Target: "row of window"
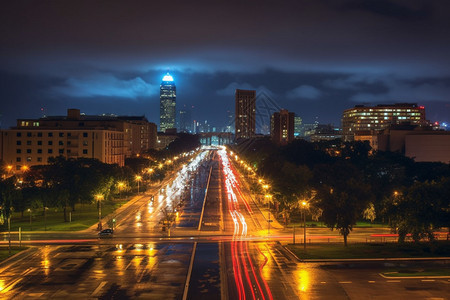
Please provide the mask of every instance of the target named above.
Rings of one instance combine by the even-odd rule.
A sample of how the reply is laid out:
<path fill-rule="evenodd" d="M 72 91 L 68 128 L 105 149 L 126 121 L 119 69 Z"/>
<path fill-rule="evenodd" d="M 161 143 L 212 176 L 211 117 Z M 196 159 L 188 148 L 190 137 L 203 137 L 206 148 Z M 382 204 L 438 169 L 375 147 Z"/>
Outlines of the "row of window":
<path fill-rule="evenodd" d="M 16 157 L 16 162 L 21 162 L 22 160 L 22 158 L 20 157 Z M 32 159 L 31 155 L 26 158 L 26 161 L 30 162 Z M 64 154 L 64 149 L 59 149 L 58 152 L 60 154 Z M 52 149 L 48 149 L 48 154 L 53 154 L 53 150 Z M 83 152 L 84 155 L 88 154 L 88 150 L 84 149 Z M 37 153 L 40 154 L 42 154 L 42 149 L 38 149 Z M 38 157 L 37 156 L 37 161 L 40 162 L 42 161 L 42 158 Z M 70 149 L 68 149 L 67 152 L 67 154 L 69 154 L 71 153 Z M 26 153 L 30 153 L 32 152 L 28 152 Z"/>
<path fill-rule="evenodd" d="M 17 140 L 16 143 L 16 145 L 22 145 L 22 141 L 21 140 Z M 28 140 L 27 142 L 26 140 L 26 145 L 30 146 L 31 144 L 32 146 L 32 141 Z M 44 143 L 43 142 L 39 140 L 38 142 L 37 140 L 37 145 L 40 146 Z M 88 141 L 83 141 L 83 146 L 88 146 Z M 58 141 L 58 145 L 64 145 L 64 141 Z M 47 144 L 51 146 L 52 144 L 53 146 L 53 141 L 48 141 Z M 71 145 L 71 141 L 67 141 L 67 145 Z"/>
<path fill-rule="evenodd" d="M 58 133 L 59 137 L 64 137 L 65 132 L 60 132 Z M 42 137 L 43 135 L 43 133 L 41 132 L 37 132 L 37 137 Z M 22 132 L 17 132 L 16 135 L 17 137 L 21 137 L 22 136 Z M 26 135 L 28 137 L 32 137 L 32 132 L 27 132 Z M 53 137 L 53 132 L 48 132 L 47 135 L 49 137 Z M 88 137 L 88 133 L 87 132 L 83 132 L 83 137 Z M 71 132 L 67 133 L 67 136 L 71 136 Z"/>
<path fill-rule="evenodd" d="M 26 153 L 29 154 L 33 153 L 32 152 L 32 149 L 26 149 Z M 43 153 L 43 150 L 38 148 L 36 152 L 39 154 Z M 22 150 L 20 149 L 16 149 L 16 153 L 19 154 L 23 153 L 22 152 Z M 53 153 L 53 149 L 47 149 L 47 153 L 51 154 Z M 64 149 L 58 149 L 59 153 L 62 154 L 64 153 Z M 87 149 L 83 149 L 83 154 L 87 154 L 88 150 Z M 67 153 L 70 153 L 71 150 L 69 149 L 68 148 Z"/>

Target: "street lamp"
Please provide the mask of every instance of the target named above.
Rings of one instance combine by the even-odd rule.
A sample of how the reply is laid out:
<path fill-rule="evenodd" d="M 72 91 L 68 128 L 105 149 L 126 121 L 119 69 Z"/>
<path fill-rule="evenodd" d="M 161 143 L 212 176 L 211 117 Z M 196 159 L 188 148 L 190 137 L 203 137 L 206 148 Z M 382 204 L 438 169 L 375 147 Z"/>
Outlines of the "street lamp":
<path fill-rule="evenodd" d="M 138 191 L 137 192 L 139 195 L 139 188 L 140 184 L 139 186 L 141 179 L 142 181 L 142 176 L 139 175 L 138 174 L 135 178 L 137 182 L 138 186 Z"/>
<path fill-rule="evenodd" d="M 97 201 L 98 205 L 98 218 L 99 222 L 98 225 L 98 229 L 99 231 L 102 230 L 101 213 L 101 200 L 103 200 L 103 196 L 102 194 L 99 194 L 95 195 L 95 197 Z"/>
<path fill-rule="evenodd" d="M 125 183 L 121 181 L 122 182 L 118 182 L 119 196 L 121 199 L 121 191 L 122 189 L 125 185 Z"/>
<path fill-rule="evenodd" d="M 46 212 L 48 209 L 49 208 L 44 206 L 44 231 L 46 231 Z"/>
<path fill-rule="evenodd" d="M 305 201 L 302 201 L 301 206 L 302 204 L 303 210 L 303 215 L 304 231 L 304 250 L 306 250 L 306 209 L 308 205 L 309 204 Z"/>
<path fill-rule="evenodd" d="M 30 208 L 26 210 L 29 212 L 29 217 L 30 231 L 32 231 L 32 211 Z"/>

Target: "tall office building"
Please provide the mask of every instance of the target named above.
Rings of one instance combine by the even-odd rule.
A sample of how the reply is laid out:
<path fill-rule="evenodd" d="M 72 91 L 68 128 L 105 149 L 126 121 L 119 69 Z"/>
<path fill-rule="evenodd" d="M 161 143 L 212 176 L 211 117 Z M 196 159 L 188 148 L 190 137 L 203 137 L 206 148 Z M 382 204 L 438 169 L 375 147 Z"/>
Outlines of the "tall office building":
<path fill-rule="evenodd" d="M 398 104 L 370 106 L 358 105 L 353 108 L 345 110 L 343 113 L 342 122 L 342 133 L 344 141 L 350 141 L 354 140 L 354 136 L 359 134 L 368 133 L 375 130 L 381 130 L 395 124 L 402 124 L 407 123 L 413 125 L 425 125 L 428 123 L 425 118 L 425 108 L 414 103 L 396 103 Z"/>
<path fill-rule="evenodd" d="M 256 102 L 256 90 L 244 90 L 236 89 L 235 96 L 235 139 L 244 138 L 252 138 L 255 134 L 255 124 Z"/>
<path fill-rule="evenodd" d="M 179 120 L 179 127 L 178 125 L 179 132 L 184 132 L 189 133 L 192 131 L 191 120 L 191 112 L 190 108 L 186 108 L 186 105 L 184 105 L 184 108 L 178 111 Z"/>
<path fill-rule="evenodd" d="M 285 145 L 294 140 L 294 122 L 295 114 L 284 109 L 279 112 L 275 112 L 271 117 L 271 138 L 273 142 L 279 145 Z"/>
<path fill-rule="evenodd" d="M 176 128 L 176 87 L 172 76 L 168 72 L 163 78 L 160 87 L 160 131 L 164 132 L 168 129 Z"/>
<path fill-rule="evenodd" d="M 295 137 L 299 136 L 303 136 L 303 126 L 302 121 L 303 121 L 301 117 L 296 115 L 294 118 L 294 135 Z"/>

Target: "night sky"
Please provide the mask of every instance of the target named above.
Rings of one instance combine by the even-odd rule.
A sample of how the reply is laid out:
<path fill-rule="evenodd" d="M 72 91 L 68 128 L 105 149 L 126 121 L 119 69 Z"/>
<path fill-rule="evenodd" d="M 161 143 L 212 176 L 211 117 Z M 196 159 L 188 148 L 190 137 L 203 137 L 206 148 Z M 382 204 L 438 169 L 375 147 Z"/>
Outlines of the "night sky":
<path fill-rule="evenodd" d="M 92 1 L 26 1 L 13 0 L 2 3 L 0 11 L 0 70 L 1 128 L 13 126 L 17 118 L 38 118 L 43 107 L 47 115 L 65 115 L 67 108 L 79 108 L 86 114 L 113 113 L 123 115 L 144 115 L 151 121 L 159 124 L 159 87 L 163 75 L 169 70 L 177 84 L 177 108 L 194 105 L 193 118 L 202 121 L 206 119 L 214 126 L 225 126 L 227 110 L 234 111 L 234 89 L 239 88 L 256 89 L 270 99 L 271 105 L 276 108 L 285 108 L 298 114 L 307 122 L 333 123 L 339 126 L 342 111 L 357 104 L 382 104 L 400 102 L 416 102 L 426 107 L 427 119 L 441 122 L 450 120 L 450 1 L 379 0 L 369 1 L 341 0 L 279 1 Z"/>

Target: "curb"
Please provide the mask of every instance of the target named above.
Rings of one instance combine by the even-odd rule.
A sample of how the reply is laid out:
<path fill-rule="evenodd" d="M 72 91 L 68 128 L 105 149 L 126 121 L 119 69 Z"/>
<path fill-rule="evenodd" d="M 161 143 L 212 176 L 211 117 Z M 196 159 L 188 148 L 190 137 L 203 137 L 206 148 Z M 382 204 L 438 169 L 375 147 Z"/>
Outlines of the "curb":
<path fill-rule="evenodd" d="M 297 255 L 284 245 L 280 245 L 288 252 L 300 262 L 308 263 L 325 262 L 372 262 L 395 261 L 429 261 L 450 260 L 450 257 L 435 257 L 401 258 L 370 258 L 348 259 L 300 259 Z M 392 277 L 395 278 L 401 278 L 399 277 Z M 410 278 L 409 276 L 405 278 Z"/>
<path fill-rule="evenodd" d="M 381 273 L 379 273 L 377 274 L 386 279 L 449 279 L 450 277 L 450 276 L 407 276 L 409 277 L 403 276 L 399 277 L 387 276 Z"/>

